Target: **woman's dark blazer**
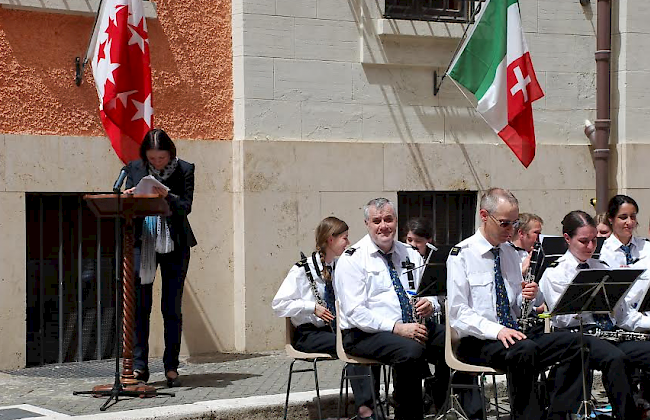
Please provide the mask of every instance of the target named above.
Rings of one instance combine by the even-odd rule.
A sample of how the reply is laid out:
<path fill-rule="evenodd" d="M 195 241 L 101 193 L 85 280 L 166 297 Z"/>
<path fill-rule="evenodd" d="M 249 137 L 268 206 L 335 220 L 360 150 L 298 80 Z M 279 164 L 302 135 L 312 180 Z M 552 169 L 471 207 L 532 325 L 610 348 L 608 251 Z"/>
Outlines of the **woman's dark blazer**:
<path fill-rule="evenodd" d="M 194 173 L 195 165 L 191 163 L 179 159 L 177 168 L 163 184 L 170 188 L 167 198 L 172 214 L 171 216 L 167 217 L 168 226 L 170 227 L 170 234 L 174 242 L 175 246 L 184 247 L 192 247 L 198 244 L 196 240 L 187 217 L 191 211 L 193 199 L 194 183 Z M 128 189 L 137 185 L 142 178 L 148 175 L 147 169 L 141 160 L 129 162 L 124 168 L 127 174 L 126 188 Z M 142 230 L 142 223 L 136 221 L 135 226 L 135 230 L 136 246 L 139 246 Z"/>

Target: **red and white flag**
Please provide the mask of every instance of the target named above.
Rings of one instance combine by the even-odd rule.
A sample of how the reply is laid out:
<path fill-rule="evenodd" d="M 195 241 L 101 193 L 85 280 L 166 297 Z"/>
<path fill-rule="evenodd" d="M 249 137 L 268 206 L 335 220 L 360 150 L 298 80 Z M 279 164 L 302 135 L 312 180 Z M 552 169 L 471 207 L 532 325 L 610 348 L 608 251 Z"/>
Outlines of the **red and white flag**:
<path fill-rule="evenodd" d="M 518 0 L 485 0 L 481 4 L 481 9 L 459 53 L 451 64 L 448 75 L 459 84 L 475 95 L 478 101 L 477 110 L 485 120 L 510 148 L 525 167 L 529 166 L 535 155 L 535 138 L 532 103 L 544 95 L 536 77 L 523 31 Z"/>
<path fill-rule="evenodd" d="M 139 147 L 145 135 L 153 126 L 152 87 L 149 46 L 149 42 L 142 0 L 103 0 L 87 58 L 91 65 L 100 103 L 99 107 L 101 119 L 106 132 L 118 157 L 125 163 L 139 158 Z"/>

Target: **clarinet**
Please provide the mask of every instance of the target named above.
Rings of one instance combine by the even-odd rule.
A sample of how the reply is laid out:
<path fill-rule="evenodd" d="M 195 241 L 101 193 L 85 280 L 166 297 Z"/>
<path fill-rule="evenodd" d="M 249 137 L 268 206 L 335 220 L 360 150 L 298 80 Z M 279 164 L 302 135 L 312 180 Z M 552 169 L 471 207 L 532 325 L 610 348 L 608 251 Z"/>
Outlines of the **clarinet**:
<path fill-rule="evenodd" d="M 536 320 L 528 316 L 531 309 L 532 301 L 524 298 L 522 301 L 520 318 L 518 320 L 522 332 L 526 333 L 533 325 L 537 323 Z M 541 248 L 541 243 L 537 240 L 533 247 L 529 268 L 526 274 L 524 281 L 526 283 L 530 283 L 535 281 L 535 273 Z"/>
<path fill-rule="evenodd" d="M 425 323 L 425 318 L 417 314 L 416 307 L 417 302 L 421 299 L 417 296 L 416 292 L 412 290 L 408 290 L 407 293 L 409 295 L 410 305 L 411 303 L 412 315 L 413 319 L 416 323 L 423 324 Z"/>
<path fill-rule="evenodd" d="M 589 333 L 585 333 L 585 335 L 589 335 L 609 341 L 617 342 L 630 341 L 646 341 L 650 340 L 650 334 L 646 333 L 630 332 L 622 330 L 610 331 L 604 331 L 600 329 L 597 329 L 593 332 Z"/>
<path fill-rule="evenodd" d="M 300 252 L 301 258 L 297 265 L 304 268 L 307 277 L 310 285 L 311 290 L 316 300 L 316 303 L 321 306 L 327 308 L 327 304 L 322 298 L 320 294 L 317 289 L 315 279 L 314 281 L 313 275 L 309 267 L 308 263 L 307 258 L 303 252 Z M 334 331 L 334 328 L 331 322 L 326 322 L 326 324 L 330 326 Z"/>

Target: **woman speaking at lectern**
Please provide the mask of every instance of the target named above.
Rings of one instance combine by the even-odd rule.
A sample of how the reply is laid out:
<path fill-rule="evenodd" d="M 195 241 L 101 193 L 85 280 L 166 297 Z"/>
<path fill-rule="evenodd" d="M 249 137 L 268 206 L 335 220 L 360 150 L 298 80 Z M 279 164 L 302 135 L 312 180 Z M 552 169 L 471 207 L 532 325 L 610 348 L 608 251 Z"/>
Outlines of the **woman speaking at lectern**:
<path fill-rule="evenodd" d="M 154 186 L 154 191 L 166 199 L 171 211 L 170 217 L 152 216 L 134 220 L 135 238 L 136 310 L 136 333 L 134 351 L 134 373 L 136 379 L 146 382 L 149 378 L 148 360 L 150 321 L 152 302 L 153 283 L 158 265 L 160 266 L 162 283 L 161 311 L 163 316 L 165 348 L 163 358 L 167 387 L 180 386 L 178 371 L 182 326 L 181 306 L 184 282 L 190 258 L 190 248 L 197 244 L 187 217 L 191 211 L 194 187 L 194 164 L 179 159 L 176 155 L 176 147 L 168 135 L 162 129 L 152 129 L 145 136 L 140 148 L 140 160 L 129 162 L 125 168 L 127 174 L 126 193 L 133 193 L 136 185 L 146 176 L 150 175 L 170 189 Z"/>

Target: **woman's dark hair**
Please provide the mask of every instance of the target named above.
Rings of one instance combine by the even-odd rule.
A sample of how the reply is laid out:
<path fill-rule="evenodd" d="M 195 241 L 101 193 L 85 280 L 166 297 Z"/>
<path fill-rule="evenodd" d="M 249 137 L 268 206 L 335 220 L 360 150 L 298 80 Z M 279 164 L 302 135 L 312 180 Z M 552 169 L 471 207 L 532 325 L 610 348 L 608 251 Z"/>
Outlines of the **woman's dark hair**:
<path fill-rule="evenodd" d="M 626 195 L 616 195 L 611 198 L 608 204 L 608 209 L 607 214 L 610 219 L 616 218 L 616 216 L 621 206 L 626 203 L 632 204 L 634 206 L 637 213 L 639 212 L 639 208 L 637 202 L 632 198 Z"/>
<path fill-rule="evenodd" d="M 405 226 L 405 236 L 410 232 L 416 235 L 430 240 L 433 236 L 433 230 L 431 221 L 429 219 L 420 217 L 416 217 L 408 220 Z"/>
<path fill-rule="evenodd" d="M 170 155 L 170 159 L 173 160 L 176 156 L 176 149 L 175 145 L 169 136 L 161 129 L 156 128 L 149 131 L 145 136 L 140 146 L 139 154 L 143 162 L 147 162 L 146 152 L 149 150 L 157 150 L 168 151 Z"/>
<path fill-rule="evenodd" d="M 562 230 L 563 234 L 567 234 L 569 237 L 573 237 L 578 229 L 585 226 L 591 226 L 596 228 L 596 224 L 593 218 L 587 213 L 583 211 L 579 210 L 574 210 L 569 213 L 563 218 L 562 223 Z"/>

